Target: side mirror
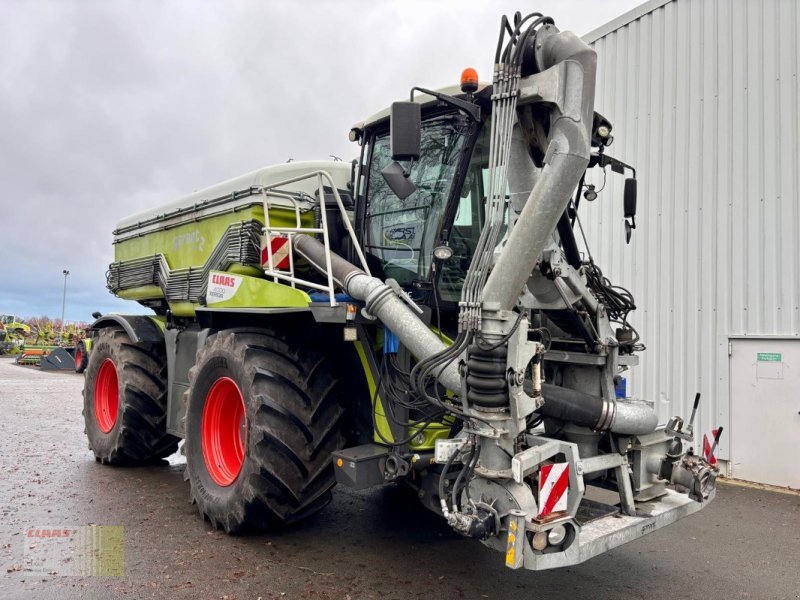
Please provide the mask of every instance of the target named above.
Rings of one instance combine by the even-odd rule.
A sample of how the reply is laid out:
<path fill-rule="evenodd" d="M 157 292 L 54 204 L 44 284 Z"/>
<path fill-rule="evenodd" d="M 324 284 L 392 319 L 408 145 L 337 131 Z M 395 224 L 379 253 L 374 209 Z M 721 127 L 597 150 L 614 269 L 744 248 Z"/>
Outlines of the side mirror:
<path fill-rule="evenodd" d="M 399 101 L 392 103 L 390 111 L 390 143 L 392 159 L 398 161 L 418 160 L 421 152 L 421 104 L 408 101 Z"/>
<path fill-rule="evenodd" d="M 624 214 L 625 218 L 634 218 L 636 214 L 637 202 L 637 180 L 632 178 L 625 179 L 624 192 Z M 635 224 L 632 225 L 635 229 Z"/>
<path fill-rule="evenodd" d="M 632 230 L 636 228 L 635 219 L 637 204 L 637 180 L 632 178 L 626 178 L 624 188 L 624 211 L 626 238 L 626 243 L 630 242 Z"/>
<path fill-rule="evenodd" d="M 410 172 L 405 170 L 397 161 L 413 161 L 419 159 L 421 152 L 421 105 L 415 102 L 405 101 L 393 102 L 390 111 L 390 142 L 391 156 L 394 162 L 387 166 L 381 172 L 384 179 L 396 196 L 404 200 L 416 190 L 416 186 L 409 178 Z"/>
<path fill-rule="evenodd" d="M 409 175 L 398 162 L 395 161 L 386 166 L 381 172 L 382 175 L 387 184 L 395 195 L 403 201 L 417 190 L 415 184 L 410 180 Z"/>

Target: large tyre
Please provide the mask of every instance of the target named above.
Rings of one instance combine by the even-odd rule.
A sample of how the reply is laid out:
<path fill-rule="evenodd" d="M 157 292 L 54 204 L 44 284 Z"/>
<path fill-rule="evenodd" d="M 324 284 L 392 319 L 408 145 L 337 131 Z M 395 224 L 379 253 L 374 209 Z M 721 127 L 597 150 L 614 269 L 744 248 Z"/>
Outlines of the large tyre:
<path fill-rule="evenodd" d="M 342 423 L 344 411 L 338 398 L 336 381 L 323 354 L 313 350 L 308 343 L 294 343 L 277 333 L 261 330 L 227 330 L 212 336 L 198 352 L 197 364 L 189 372 L 190 388 L 185 425 L 186 478 L 190 483 L 190 499 L 214 527 L 233 533 L 264 530 L 295 522 L 317 512 L 330 501 L 334 478 L 331 453 L 343 445 Z"/>
<path fill-rule="evenodd" d="M 167 368 L 163 345 L 134 343 L 121 328 L 104 328 L 100 333 L 90 355 L 86 369 L 84 392 L 84 416 L 89 446 L 98 461 L 107 464 L 139 464 L 154 461 L 173 454 L 177 450 L 178 438 L 166 433 L 167 384 Z"/>
<path fill-rule="evenodd" d="M 88 362 L 88 355 L 83 341 L 79 341 L 75 348 L 75 373 L 82 373 L 86 370 Z"/>

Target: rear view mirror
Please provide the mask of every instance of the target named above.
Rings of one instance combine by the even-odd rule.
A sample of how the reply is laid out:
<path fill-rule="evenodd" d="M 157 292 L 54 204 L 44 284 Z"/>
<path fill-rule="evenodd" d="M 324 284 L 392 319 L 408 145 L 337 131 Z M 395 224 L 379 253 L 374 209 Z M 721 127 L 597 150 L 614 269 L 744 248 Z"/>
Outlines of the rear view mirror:
<path fill-rule="evenodd" d="M 632 178 L 625 179 L 624 194 L 624 212 L 625 218 L 629 218 L 634 219 L 635 217 L 637 205 L 637 180 Z M 635 228 L 635 223 L 633 223 L 631 227 Z"/>
<path fill-rule="evenodd" d="M 390 111 L 390 143 L 392 159 L 396 161 L 419 160 L 421 149 L 421 105 L 415 102 L 403 101 L 393 102 Z"/>
<path fill-rule="evenodd" d="M 626 178 L 624 188 L 624 213 L 625 221 L 626 243 L 630 242 L 632 230 L 636 228 L 635 219 L 637 204 L 637 180 L 633 178 Z"/>
<path fill-rule="evenodd" d="M 416 185 L 410 180 L 409 175 L 398 162 L 395 161 L 384 168 L 381 172 L 384 179 L 390 188 L 399 199 L 404 200 L 416 191 Z"/>

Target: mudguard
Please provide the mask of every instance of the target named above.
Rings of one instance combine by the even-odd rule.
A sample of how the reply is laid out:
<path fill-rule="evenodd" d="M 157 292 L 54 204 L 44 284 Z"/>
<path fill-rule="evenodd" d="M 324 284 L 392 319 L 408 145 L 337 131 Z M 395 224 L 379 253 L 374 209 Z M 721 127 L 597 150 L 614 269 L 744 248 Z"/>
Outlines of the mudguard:
<path fill-rule="evenodd" d="M 126 332 L 134 343 L 142 342 L 149 343 L 161 343 L 165 340 L 163 332 L 164 324 L 154 316 L 140 315 L 130 315 L 108 314 L 100 317 L 92 324 L 91 329 L 95 331 L 111 326 L 121 326 Z"/>

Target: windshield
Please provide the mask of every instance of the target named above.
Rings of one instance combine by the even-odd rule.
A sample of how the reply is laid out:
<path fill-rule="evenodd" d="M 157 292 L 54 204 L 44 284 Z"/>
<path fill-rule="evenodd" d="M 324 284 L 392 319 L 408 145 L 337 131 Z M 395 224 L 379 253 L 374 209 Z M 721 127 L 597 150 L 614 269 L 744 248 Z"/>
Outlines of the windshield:
<path fill-rule="evenodd" d="M 388 133 L 375 137 L 369 173 L 369 198 L 366 213 L 366 251 L 380 259 L 386 277 L 396 279 L 401 286 L 408 286 L 416 279 L 427 279 L 434 243 L 439 239 L 445 209 L 469 127 L 465 119 L 456 115 L 429 120 L 423 123 L 421 135 L 421 158 L 412 167 L 410 178 L 418 189 L 405 200 L 400 200 L 391 190 L 381 175 L 381 170 L 392 162 Z"/>
<path fill-rule="evenodd" d="M 453 251 L 452 257 L 442 265 L 438 283 L 439 297 L 445 302 L 459 302 L 462 287 L 484 224 L 486 198 L 489 186 L 489 162 L 491 121 L 487 119 L 479 135 L 472 153 L 458 202 L 457 210 L 450 234 L 449 244 Z M 507 225 L 508 214 L 506 205 L 505 221 Z"/>

